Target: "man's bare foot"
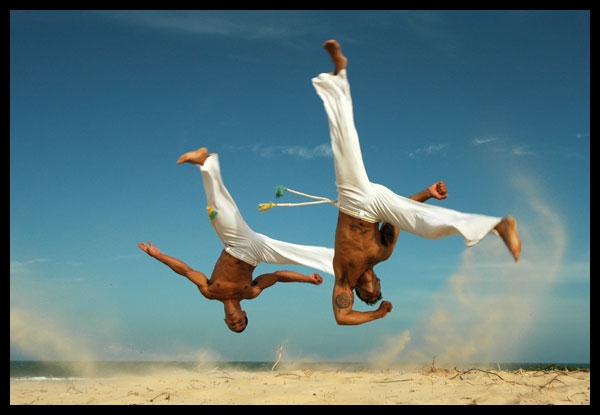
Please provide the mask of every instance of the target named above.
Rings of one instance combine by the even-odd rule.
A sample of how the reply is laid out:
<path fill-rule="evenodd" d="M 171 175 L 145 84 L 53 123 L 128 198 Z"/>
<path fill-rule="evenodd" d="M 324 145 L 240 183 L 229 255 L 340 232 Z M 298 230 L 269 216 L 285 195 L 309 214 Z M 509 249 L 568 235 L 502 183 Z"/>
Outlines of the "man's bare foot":
<path fill-rule="evenodd" d="M 516 263 L 519 259 L 521 250 L 521 241 L 518 233 L 516 221 L 514 217 L 510 216 L 503 218 L 501 222 L 494 228 L 499 234 L 512 254 Z"/>
<path fill-rule="evenodd" d="M 343 55 L 341 51 L 341 47 L 336 40 L 327 40 L 323 45 L 324 49 L 326 49 L 330 56 L 334 64 L 335 69 L 334 70 L 334 74 L 336 74 L 343 69 L 346 69 L 348 59 Z"/>
<path fill-rule="evenodd" d="M 178 159 L 177 164 L 190 163 L 199 165 L 203 165 L 205 161 L 209 155 L 207 148 L 203 147 L 201 148 L 184 154 Z"/>

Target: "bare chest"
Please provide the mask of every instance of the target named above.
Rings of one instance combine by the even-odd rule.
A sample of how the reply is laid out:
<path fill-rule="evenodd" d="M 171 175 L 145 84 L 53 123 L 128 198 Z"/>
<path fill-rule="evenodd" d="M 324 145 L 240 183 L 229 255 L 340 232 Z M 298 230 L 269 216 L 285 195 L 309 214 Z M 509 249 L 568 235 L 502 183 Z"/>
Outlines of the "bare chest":
<path fill-rule="evenodd" d="M 338 226 L 335 239 L 335 249 L 336 255 L 341 255 L 347 263 L 356 265 L 363 264 L 371 265 L 379 260 L 386 251 L 381 243 L 379 232 L 377 226 L 365 226 L 353 222 L 342 227 Z"/>

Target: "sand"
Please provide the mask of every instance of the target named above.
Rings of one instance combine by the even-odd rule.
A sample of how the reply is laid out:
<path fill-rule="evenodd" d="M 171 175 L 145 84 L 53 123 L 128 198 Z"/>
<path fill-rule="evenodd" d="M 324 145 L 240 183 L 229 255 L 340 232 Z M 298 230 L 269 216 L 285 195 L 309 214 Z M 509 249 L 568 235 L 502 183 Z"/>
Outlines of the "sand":
<path fill-rule="evenodd" d="M 418 370 L 367 370 L 363 371 L 319 370 L 244 371 L 214 368 L 209 370 L 191 370 L 175 369 L 164 372 L 134 376 L 128 375 L 101 379 L 37 380 L 10 380 L 10 405 L 439 405 L 590 405 L 590 371 L 575 371 L 559 370 L 543 371 L 519 370 L 513 371 L 473 369 L 440 369 L 432 367 Z"/>

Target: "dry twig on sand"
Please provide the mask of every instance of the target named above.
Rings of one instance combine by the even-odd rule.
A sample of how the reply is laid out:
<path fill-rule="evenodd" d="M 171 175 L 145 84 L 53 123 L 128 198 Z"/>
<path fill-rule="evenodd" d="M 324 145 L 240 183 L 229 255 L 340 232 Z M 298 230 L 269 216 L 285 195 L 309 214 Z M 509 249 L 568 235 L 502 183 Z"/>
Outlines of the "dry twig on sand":
<path fill-rule="evenodd" d="M 504 381 L 504 379 L 498 374 L 494 372 L 480 369 L 478 369 L 472 368 L 474 369 L 469 369 L 465 371 L 460 372 L 451 378 L 449 379 L 453 379 L 464 374 L 466 374 L 473 371 L 479 371 L 488 374 L 497 376 L 499 379 Z"/>
<path fill-rule="evenodd" d="M 276 367 L 280 360 L 282 355 L 283 349 L 282 343 L 281 345 L 280 343 L 279 349 L 279 353 L 278 357 L 276 361 L 272 367 L 271 371 L 273 371 L 275 367 Z"/>
<path fill-rule="evenodd" d="M 149 402 L 153 402 L 159 397 L 163 395 L 166 395 L 165 400 L 170 400 L 171 394 L 166 392 L 163 392 L 150 399 Z"/>
<path fill-rule="evenodd" d="M 80 391 L 73 386 L 70 386 L 67 390 L 66 392 L 68 392 L 72 390 L 73 390 L 78 393 L 82 393 L 84 392 Z"/>

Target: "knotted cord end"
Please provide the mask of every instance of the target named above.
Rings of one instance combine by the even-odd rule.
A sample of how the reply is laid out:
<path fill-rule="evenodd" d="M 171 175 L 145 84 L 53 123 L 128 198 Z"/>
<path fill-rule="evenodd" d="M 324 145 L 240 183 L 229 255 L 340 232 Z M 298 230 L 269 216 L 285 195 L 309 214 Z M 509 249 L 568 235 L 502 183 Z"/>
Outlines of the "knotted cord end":
<path fill-rule="evenodd" d="M 284 186 L 276 186 L 275 189 L 276 190 L 275 197 L 278 198 L 283 197 L 285 192 L 288 189 Z"/>
<path fill-rule="evenodd" d="M 261 213 L 272 208 L 276 206 L 276 204 L 272 202 L 268 202 L 270 203 L 262 203 L 258 205 L 259 212 L 261 212 Z"/>

